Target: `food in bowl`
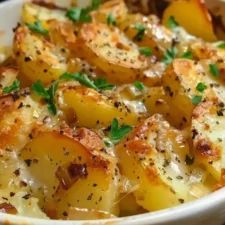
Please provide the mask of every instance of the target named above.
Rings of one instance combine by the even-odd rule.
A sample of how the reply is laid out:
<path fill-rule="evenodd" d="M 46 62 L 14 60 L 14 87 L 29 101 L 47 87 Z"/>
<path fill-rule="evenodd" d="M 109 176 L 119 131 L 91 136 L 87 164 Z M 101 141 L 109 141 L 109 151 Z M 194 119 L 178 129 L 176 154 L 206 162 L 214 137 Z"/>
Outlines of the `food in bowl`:
<path fill-rule="evenodd" d="M 224 158 L 223 154 L 225 137 L 223 130 L 225 124 L 224 113 L 224 68 L 225 43 L 217 40 L 207 9 L 202 1 L 194 0 L 187 1 L 181 0 L 172 2 L 164 12 L 162 25 L 155 15 L 146 16 L 142 14 L 130 12 L 125 3 L 119 0 L 113 0 L 100 4 L 100 1 L 93 0 L 91 4 L 85 8 L 74 7 L 64 8 L 56 7 L 42 2 L 24 3 L 21 22 L 14 30 L 14 38 L 11 51 L 2 48 L 1 76 L 0 157 L 0 212 L 50 219 L 97 219 L 131 215 L 173 207 L 196 199 L 211 193 L 224 185 Z M 187 22 L 179 10 L 188 8 L 198 15 L 196 23 Z M 201 24 L 203 29 L 201 33 L 196 33 Z M 190 35 L 186 30 L 195 35 Z"/>

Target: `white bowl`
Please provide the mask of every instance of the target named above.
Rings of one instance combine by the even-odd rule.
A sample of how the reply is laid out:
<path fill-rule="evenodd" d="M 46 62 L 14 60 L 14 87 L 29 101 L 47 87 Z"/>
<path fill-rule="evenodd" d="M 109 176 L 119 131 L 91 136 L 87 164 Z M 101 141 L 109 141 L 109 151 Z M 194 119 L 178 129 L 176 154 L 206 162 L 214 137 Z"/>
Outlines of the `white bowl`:
<path fill-rule="evenodd" d="M 181 205 L 181 206 L 160 211 L 122 218 L 91 221 L 62 221 L 38 219 L 18 216 L 0 213 L 0 224 L 6 225 L 222 225 L 225 220 L 225 187 L 205 197 L 195 201 Z M 0 4 L 0 45 L 10 45 L 13 37 L 12 28 L 15 27 L 20 18 L 21 8 L 24 1 L 22 0 L 11 0 Z M 214 7 L 217 0 L 207 0 Z M 78 0 L 83 3 L 87 0 Z M 60 0 L 65 4 L 66 0 Z M 225 10 L 225 2 L 224 5 Z"/>

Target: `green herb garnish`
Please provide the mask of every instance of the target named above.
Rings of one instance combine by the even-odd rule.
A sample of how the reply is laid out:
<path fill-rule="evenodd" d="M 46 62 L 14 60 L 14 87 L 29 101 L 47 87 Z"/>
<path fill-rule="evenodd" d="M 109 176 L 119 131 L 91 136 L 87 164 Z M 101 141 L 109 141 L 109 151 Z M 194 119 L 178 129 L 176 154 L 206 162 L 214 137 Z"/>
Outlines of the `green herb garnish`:
<path fill-rule="evenodd" d="M 192 165 L 194 162 L 194 157 L 190 157 L 189 155 L 186 155 L 185 160 L 186 165 Z"/>
<path fill-rule="evenodd" d="M 215 64 L 209 64 L 209 70 L 212 75 L 216 77 L 219 77 L 220 76 L 220 72 L 218 66 Z"/>
<path fill-rule="evenodd" d="M 48 109 L 52 114 L 56 115 L 57 111 L 57 110 L 55 103 L 55 99 L 54 101 L 56 91 L 58 87 L 58 83 L 57 81 L 53 82 L 49 88 L 45 88 L 41 81 L 37 81 L 32 85 L 32 89 L 37 95 L 41 97 L 46 101 L 48 105 Z"/>
<path fill-rule="evenodd" d="M 19 80 L 15 80 L 11 85 L 3 88 L 3 93 L 6 94 L 17 91 L 20 89 L 20 81 Z"/>
<path fill-rule="evenodd" d="M 48 35 L 48 30 L 47 30 L 44 28 L 43 27 L 40 21 L 35 21 L 33 24 L 29 23 L 26 24 L 29 29 L 34 32 L 37 33 L 44 35 Z"/>
<path fill-rule="evenodd" d="M 144 90 L 145 87 L 143 83 L 139 81 L 135 81 L 134 83 L 134 87 L 138 90 L 140 91 Z"/>
<path fill-rule="evenodd" d="M 101 3 L 101 0 L 92 0 L 92 5 L 85 8 L 78 8 L 80 7 L 72 8 L 68 9 L 67 14 L 66 12 L 66 17 L 67 17 L 74 22 L 91 22 L 92 20 L 92 18 L 90 14 L 91 11 L 98 9 Z"/>
<path fill-rule="evenodd" d="M 197 90 L 200 92 L 204 92 L 204 91 L 207 87 L 204 83 L 200 82 L 199 82 L 196 87 L 196 91 Z"/>
<path fill-rule="evenodd" d="M 141 47 L 140 46 L 139 51 L 142 55 L 148 56 L 147 57 L 152 55 L 152 49 L 148 47 Z"/>
<path fill-rule="evenodd" d="M 129 133 L 132 129 L 132 127 L 128 125 L 125 125 L 119 126 L 119 123 L 117 119 L 113 119 L 111 126 L 109 137 L 111 141 L 115 144 L 117 143 Z"/>
<path fill-rule="evenodd" d="M 109 83 L 104 79 L 98 78 L 100 79 L 96 79 L 94 82 L 95 87 L 96 86 L 98 90 L 111 90 L 116 86 L 114 85 Z"/>
<path fill-rule="evenodd" d="M 192 102 L 194 105 L 198 105 L 202 100 L 202 96 L 196 95 L 192 97 Z"/>
<path fill-rule="evenodd" d="M 145 32 L 146 29 L 144 25 L 140 23 L 136 23 L 134 26 L 134 27 L 137 31 L 137 33 L 134 38 L 134 40 L 139 41 L 141 41 L 143 39 Z"/>
<path fill-rule="evenodd" d="M 220 42 L 217 46 L 217 48 L 225 49 L 225 42 Z"/>
<path fill-rule="evenodd" d="M 170 16 L 167 22 L 167 26 L 169 29 L 173 29 L 177 27 L 178 25 L 179 27 L 179 25 L 175 19 L 174 16 Z"/>
<path fill-rule="evenodd" d="M 186 53 L 185 51 L 181 57 L 182 58 L 189 59 L 193 59 L 193 55 L 191 51 L 186 51 Z"/>
<path fill-rule="evenodd" d="M 110 25 L 116 26 L 116 20 L 114 16 L 110 13 L 107 17 L 107 24 Z"/>
<path fill-rule="evenodd" d="M 174 47 L 170 49 L 167 49 L 165 53 L 162 61 L 167 65 L 171 64 L 176 57 L 177 53 L 177 49 Z"/>

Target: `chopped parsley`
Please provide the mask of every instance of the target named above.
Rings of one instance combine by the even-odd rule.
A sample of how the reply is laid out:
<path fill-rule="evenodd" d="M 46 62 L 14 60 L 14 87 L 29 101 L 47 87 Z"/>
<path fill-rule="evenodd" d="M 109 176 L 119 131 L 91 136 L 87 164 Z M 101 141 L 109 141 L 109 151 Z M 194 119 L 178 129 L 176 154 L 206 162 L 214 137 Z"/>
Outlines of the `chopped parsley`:
<path fill-rule="evenodd" d="M 40 21 L 35 21 L 33 24 L 29 23 L 26 24 L 29 29 L 34 32 L 37 33 L 41 34 L 45 36 L 46 35 L 48 35 L 48 30 L 44 28 L 43 27 Z"/>
<path fill-rule="evenodd" d="M 186 155 L 185 160 L 186 165 L 192 165 L 194 162 L 194 157 L 190 157 L 189 155 Z"/>
<path fill-rule="evenodd" d="M 196 95 L 192 97 L 192 101 L 193 105 L 198 105 L 202 100 L 202 96 Z"/>
<path fill-rule="evenodd" d="M 167 26 L 169 29 L 173 29 L 177 27 L 178 25 L 179 27 L 179 25 L 175 19 L 174 16 L 170 16 L 167 21 Z"/>
<path fill-rule="evenodd" d="M 225 49 L 225 42 L 223 41 L 224 42 L 220 42 L 217 46 L 217 48 Z"/>
<path fill-rule="evenodd" d="M 128 125 L 125 125 L 119 126 L 119 123 L 117 119 L 113 119 L 111 126 L 109 137 L 111 141 L 115 144 L 117 143 L 129 133 L 132 129 L 132 127 Z"/>
<path fill-rule="evenodd" d="M 219 77 L 220 76 L 220 72 L 218 66 L 215 64 L 209 64 L 209 70 L 212 75 L 216 77 Z"/>
<path fill-rule="evenodd" d="M 94 83 L 98 90 L 111 90 L 116 86 L 114 85 L 109 83 L 104 79 L 99 78 L 98 80 L 97 78 L 94 82 Z"/>
<path fill-rule="evenodd" d="M 193 59 L 193 55 L 191 51 L 187 51 L 183 53 L 181 57 L 187 59 Z"/>
<path fill-rule="evenodd" d="M 20 81 L 19 80 L 15 80 L 10 86 L 7 86 L 3 88 L 3 93 L 6 94 L 17 91 L 20 89 Z"/>
<path fill-rule="evenodd" d="M 90 14 L 91 11 L 98 9 L 101 3 L 101 0 L 92 0 L 92 5 L 85 8 L 81 8 L 77 7 L 68 9 L 67 14 L 66 12 L 66 17 L 68 17 L 71 21 L 76 22 L 91 22 L 92 20 L 92 18 Z"/>
<path fill-rule="evenodd" d="M 134 83 L 134 87 L 138 90 L 140 91 L 144 90 L 144 86 L 145 87 L 143 83 L 139 81 L 135 81 Z"/>
<path fill-rule="evenodd" d="M 176 57 L 177 53 L 177 49 L 174 47 L 170 48 L 172 49 L 167 49 L 165 53 L 162 61 L 167 65 L 171 64 Z"/>
<path fill-rule="evenodd" d="M 107 17 L 107 24 L 110 25 L 116 26 L 116 20 L 114 16 L 110 13 Z"/>
<path fill-rule="evenodd" d="M 148 47 L 141 47 L 140 46 L 139 51 L 141 54 L 146 56 L 147 57 L 152 55 L 152 49 Z"/>
<path fill-rule="evenodd" d="M 204 91 L 207 87 L 204 83 L 200 82 L 199 82 L 196 87 L 196 91 L 197 90 L 200 92 L 204 92 Z"/>
<path fill-rule="evenodd" d="M 56 91 L 58 87 L 58 83 L 57 81 L 53 82 L 49 88 L 45 88 L 41 81 L 37 81 L 32 85 L 32 89 L 37 95 L 41 97 L 46 101 L 48 105 L 48 109 L 52 114 L 56 115 L 57 111 L 57 110 L 55 103 L 55 99 L 54 101 Z"/>
<path fill-rule="evenodd" d="M 113 89 L 114 85 L 109 83 L 104 79 L 102 79 L 100 78 L 94 81 L 89 78 L 86 74 L 78 73 L 71 74 L 69 73 L 65 73 L 59 78 L 62 80 L 75 80 L 79 82 L 81 84 L 86 86 L 90 88 L 92 88 L 96 90 L 109 90 Z"/>
<path fill-rule="evenodd" d="M 143 39 L 145 32 L 146 29 L 144 25 L 140 23 L 136 23 L 134 26 L 134 27 L 137 31 L 137 33 L 134 38 L 134 40 L 139 41 L 143 40 Z"/>

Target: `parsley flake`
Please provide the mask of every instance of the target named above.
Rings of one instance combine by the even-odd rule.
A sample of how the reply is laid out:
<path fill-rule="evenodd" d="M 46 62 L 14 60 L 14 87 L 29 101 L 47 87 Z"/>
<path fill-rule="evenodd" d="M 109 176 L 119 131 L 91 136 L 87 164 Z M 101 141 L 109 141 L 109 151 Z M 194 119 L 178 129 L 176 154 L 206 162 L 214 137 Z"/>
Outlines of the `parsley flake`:
<path fill-rule="evenodd" d="M 74 22 L 91 22 L 92 20 L 92 18 L 90 14 L 91 11 L 98 9 L 101 3 L 101 0 L 92 0 L 92 5 L 85 8 L 78 8 L 80 7 L 72 8 L 68 9 L 67 14 L 66 12 L 66 17 L 67 17 Z"/>
<path fill-rule="evenodd" d="M 223 41 L 224 42 L 220 42 L 217 46 L 217 48 L 225 49 L 225 42 Z"/>
<path fill-rule="evenodd" d="M 7 86 L 3 88 L 3 93 L 6 94 L 17 91 L 20 89 L 20 81 L 19 80 L 15 80 L 10 86 Z"/>
<path fill-rule="evenodd" d="M 177 53 L 177 49 L 174 47 L 170 49 L 167 49 L 165 53 L 162 61 L 167 65 L 171 64 L 176 57 Z"/>
<path fill-rule="evenodd" d="M 56 115 L 57 111 L 56 104 L 55 106 L 55 101 L 54 99 L 56 91 L 58 87 L 58 83 L 57 81 L 53 82 L 49 88 L 45 88 L 41 81 L 39 80 L 32 85 L 32 89 L 37 95 L 41 97 L 46 101 L 48 105 L 48 109 L 52 114 Z"/>
<path fill-rule="evenodd" d="M 114 16 L 110 13 L 107 17 L 107 24 L 110 25 L 116 26 L 116 20 Z"/>
<path fill-rule="evenodd" d="M 143 40 L 145 32 L 146 29 L 144 25 L 140 23 L 136 23 L 134 26 L 134 27 L 137 31 L 137 33 L 134 38 L 134 40 L 139 41 Z"/>
<path fill-rule="evenodd" d="M 186 155 L 185 160 L 186 165 L 192 165 L 194 162 L 194 157 L 192 157 L 188 155 Z"/>
<path fill-rule="evenodd" d="M 139 81 L 135 81 L 134 83 L 134 87 L 138 90 L 140 91 L 144 90 L 145 87 L 143 83 Z"/>
<path fill-rule="evenodd" d="M 191 51 L 187 51 L 183 53 L 181 57 L 187 59 L 193 59 L 193 55 Z"/>
<path fill-rule="evenodd" d="M 192 97 L 192 102 L 194 105 L 198 105 L 202 100 L 202 96 L 196 95 Z"/>
<path fill-rule="evenodd" d="M 103 90 L 111 90 L 116 86 L 114 85 L 109 83 L 104 79 L 99 78 L 98 80 L 97 78 L 94 82 L 94 85 L 98 88 L 96 89 Z"/>
<path fill-rule="evenodd" d="M 220 76 L 220 72 L 218 66 L 215 64 L 209 64 L 209 70 L 212 75 L 216 77 L 219 77 Z"/>
<path fill-rule="evenodd" d="M 148 56 L 147 57 L 152 55 L 152 49 L 148 47 L 141 47 L 140 46 L 139 51 L 142 55 Z"/>
<path fill-rule="evenodd" d="M 35 21 L 33 24 L 29 23 L 26 24 L 28 28 L 32 31 L 36 33 L 39 33 L 43 35 L 48 35 L 48 30 L 47 30 L 44 28 L 43 27 L 40 21 Z"/>
<path fill-rule="evenodd" d="M 129 133 L 132 129 L 132 127 L 128 125 L 125 125 L 119 126 L 119 123 L 117 119 L 113 119 L 111 126 L 109 137 L 111 141 L 115 144 L 116 144 Z"/>
<path fill-rule="evenodd" d="M 177 27 L 178 25 L 179 27 L 179 25 L 175 19 L 174 16 L 170 16 L 167 21 L 167 26 L 169 29 L 173 29 Z"/>
<path fill-rule="evenodd" d="M 69 73 L 65 73 L 59 77 L 61 78 L 59 79 L 64 80 L 75 80 L 79 82 L 81 84 L 94 89 L 96 90 L 98 89 L 96 85 L 95 86 L 94 81 L 91 80 L 86 74 L 78 73 L 71 74 Z"/>
<path fill-rule="evenodd" d="M 204 92 L 204 91 L 207 87 L 204 83 L 200 82 L 199 82 L 196 87 L 196 91 L 197 90 L 200 92 Z"/>

